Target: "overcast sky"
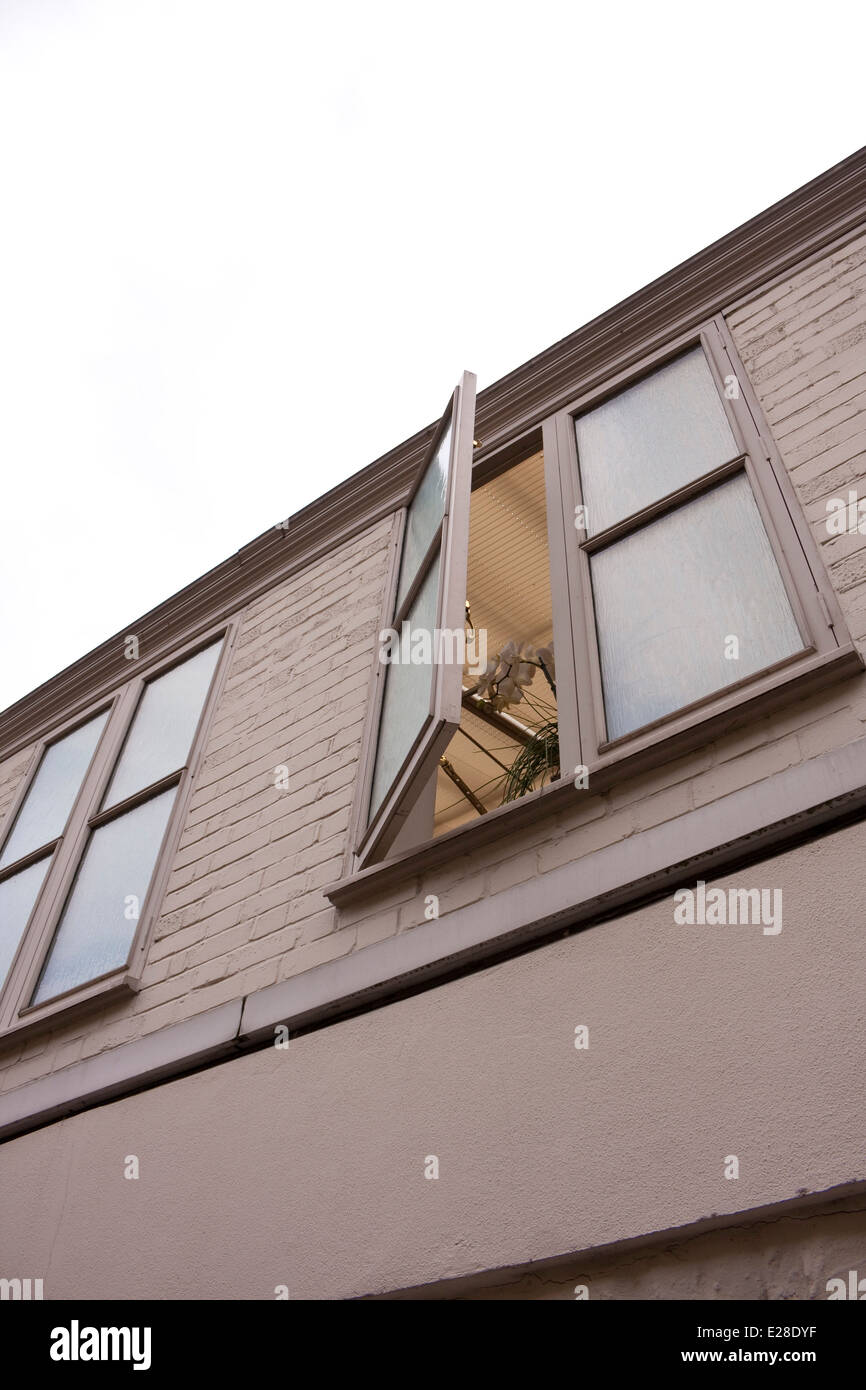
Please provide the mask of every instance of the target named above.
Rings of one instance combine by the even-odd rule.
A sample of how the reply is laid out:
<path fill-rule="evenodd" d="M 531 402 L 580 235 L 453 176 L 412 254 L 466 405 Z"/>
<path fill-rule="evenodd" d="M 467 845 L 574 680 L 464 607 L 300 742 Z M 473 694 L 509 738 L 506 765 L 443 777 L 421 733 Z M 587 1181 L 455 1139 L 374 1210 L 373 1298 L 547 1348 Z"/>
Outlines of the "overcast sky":
<path fill-rule="evenodd" d="M 862 145 L 864 24 L 857 3 L 594 4 L 530 3 L 291 3 L 274 0 L 0 0 L 0 457 L 2 492 L 0 709 L 17 699 L 265 530 L 430 422 L 466 367 L 483 387 Z"/>

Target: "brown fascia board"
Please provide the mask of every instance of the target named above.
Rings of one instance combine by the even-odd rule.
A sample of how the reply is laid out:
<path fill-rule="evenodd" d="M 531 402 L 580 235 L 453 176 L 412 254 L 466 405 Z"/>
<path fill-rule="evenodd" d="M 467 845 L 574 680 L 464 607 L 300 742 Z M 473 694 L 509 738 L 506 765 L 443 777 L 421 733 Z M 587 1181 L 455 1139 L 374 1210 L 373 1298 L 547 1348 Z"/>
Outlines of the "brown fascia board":
<path fill-rule="evenodd" d="M 477 463 L 567 403 L 581 391 L 632 362 L 655 344 L 717 313 L 866 222 L 866 146 L 479 393 L 476 432 L 483 445 L 476 453 Z M 154 659 L 224 618 L 344 540 L 356 535 L 402 504 L 435 426 L 431 424 L 291 517 L 285 530 L 275 525 L 230 557 L 0 714 L 0 760 L 47 732 L 62 716 L 71 715 L 128 679 L 128 665 L 123 654 L 123 636 L 131 631 Z"/>

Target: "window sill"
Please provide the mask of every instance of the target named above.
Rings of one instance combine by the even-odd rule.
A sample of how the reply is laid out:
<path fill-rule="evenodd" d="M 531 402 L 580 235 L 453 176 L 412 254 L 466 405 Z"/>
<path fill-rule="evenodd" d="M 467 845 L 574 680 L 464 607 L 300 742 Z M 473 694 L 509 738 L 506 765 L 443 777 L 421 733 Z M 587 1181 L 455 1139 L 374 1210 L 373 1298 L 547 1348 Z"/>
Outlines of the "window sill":
<path fill-rule="evenodd" d="M 38 1033 L 109 1002 L 131 996 L 138 991 L 139 981 L 125 965 L 119 970 L 38 1005 L 28 1006 L 20 1011 L 15 1021 L 0 1033 L 0 1048 L 7 1044 Z"/>
<path fill-rule="evenodd" d="M 471 824 L 459 827 L 388 860 L 346 876 L 322 890 L 337 910 L 388 892 L 394 884 L 473 851 L 569 808 L 576 795 L 596 796 L 634 776 L 695 750 L 729 729 L 819 691 L 826 686 L 862 673 L 865 662 L 852 642 L 829 653 L 808 656 L 792 669 L 788 667 L 772 672 L 732 698 L 724 694 L 679 718 L 611 747 L 588 766 L 588 789 L 576 792 L 572 778 L 562 779 L 494 810 Z"/>

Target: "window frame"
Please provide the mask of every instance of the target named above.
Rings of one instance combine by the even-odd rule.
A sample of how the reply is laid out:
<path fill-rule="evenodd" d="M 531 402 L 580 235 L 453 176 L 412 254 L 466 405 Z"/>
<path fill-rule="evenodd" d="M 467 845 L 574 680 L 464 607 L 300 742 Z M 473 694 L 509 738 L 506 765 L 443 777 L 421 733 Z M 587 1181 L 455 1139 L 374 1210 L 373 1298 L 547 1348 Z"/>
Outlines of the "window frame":
<path fill-rule="evenodd" d="M 390 554 L 385 613 L 379 630 L 400 630 L 437 556 L 439 567 L 435 629 L 465 628 L 465 597 L 469 531 L 469 502 L 472 486 L 476 384 L 475 374 L 464 371 L 435 427 L 414 474 L 408 495 L 397 516 Z M 462 667 L 450 671 L 433 657 L 429 703 L 421 727 L 377 808 L 371 812 L 370 806 L 376 767 L 388 664 L 380 661 L 377 635 L 369 719 L 363 742 L 363 761 L 352 842 L 353 860 L 360 868 L 380 860 L 402 831 L 460 720 L 462 708 Z M 444 512 L 404 594 L 398 599 L 401 565 L 408 528 L 409 509 L 448 429 L 451 433 Z"/>
<path fill-rule="evenodd" d="M 561 776 L 557 781 L 468 823 L 377 862 L 360 863 L 350 852 L 345 858 L 344 875 L 325 891 L 338 908 L 417 866 L 418 871 L 513 830 L 544 813 L 559 812 L 574 795 L 571 768 L 588 768 L 587 792 L 599 794 L 621 781 L 691 751 L 731 728 L 863 670 L 864 663 L 854 643 L 796 491 L 722 311 L 632 357 L 629 363 L 533 423 L 526 421 L 514 434 L 473 459 L 473 488 L 535 447 L 528 442 L 540 433 L 544 458 L 557 686 Z M 574 417 L 620 392 L 698 344 L 703 350 L 741 455 L 622 522 L 623 535 L 647 522 L 651 511 L 661 515 L 742 471 L 746 473 L 805 646 L 802 651 L 607 743 L 598 733 L 604 729 L 601 678 L 588 562 L 573 524 L 576 506 L 581 503 Z M 393 610 L 403 513 L 397 513 L 382 625 Z M 379 716 L 378 705 L 361 749 L 363 780 L 369 777 Z M 740 395 L 735 401 L 724 396 L 724 378 L 735 375 Z M 609 538 L 619 524 L 598 535 Z"/>
<path fill-rule="evenodd" d="M 691 348 L 701 346 L 739 451 L 736 457 L 594 535 L 582 538 L 573 525 L 565 547 L 566 583 L 575 601 L 570 605 L 572 650 L 580 726 L 580 764 L 601 767 L 639 748 L 643 749 L 745 704 L 749 697 L 795 677 L 836 653 L 843 645 L 844 622 L 808 529 L 798 524 L 799 501 L 792 507 L 777 465 L 784 466 L 769 445 L 771 435 L 755 398 L 747 391 L 748 377 L 720 314 L 673 340 L 608 381 L 574 399 L 549 422 L 548 439 L 556 454 L 565 529 L 582 499 L 574 419 L 645 378 Z M 790 656 L 613 739 L 607 739 L 598 638 L 590 570 L 590 556 L 743 472 L 748 478 L 804 647 Z M 735 376 L 740 395 L 729 399 L 724 392 L 725 376 Z"/>
<path fill-rule="evenodd" d="M 117 996 L 125 996 L 138 991 L 196 775 L 203 756 L 205 737 L 223 684 L 237 630 L 236 618 L 214 626 L 169 653 L 153 658 L 111 694 L 106 694 L 38 740 L 23 780 L 0 828 L 0 850 L 9 837 L 48 747 L 107 710 L 107 718 L 61 834 L 48 852 L 47 844 L 5 867 L 0 875 L 3 881 L 50 853 L 50 863 L 0 990 L 0 1036 L 38 1028 L 59 1014 L 67 1014 Z M 124 964 L 37 1004 L 30 1003 L 94 831 L 171 787 L 177 788 Z M 221 646 L 183 765 L 108 809 L 100 807 L 122 753 L 146 686 L 218 641 Z"/>

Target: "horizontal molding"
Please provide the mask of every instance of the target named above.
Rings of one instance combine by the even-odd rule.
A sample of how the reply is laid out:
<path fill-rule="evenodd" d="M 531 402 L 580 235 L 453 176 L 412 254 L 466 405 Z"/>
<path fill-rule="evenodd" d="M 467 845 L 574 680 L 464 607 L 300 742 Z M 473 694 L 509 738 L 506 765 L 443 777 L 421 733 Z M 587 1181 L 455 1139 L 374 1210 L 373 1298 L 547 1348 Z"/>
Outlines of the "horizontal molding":
<path fill-rule="evenodd" d="M 652 346 L 699 323 L 866 222 L 866 152 L 864 148 L 479 393 L 476 432 L 482 443 L 475 464 L 483 470 L 486 458 L 580 393 L 638 358 Z M 156 658 L 224 618 L 402 505 L 434 428 L 431 424 L 290 518 L 287 530 L 274 526 L 219 565 L 146 614 L 0 714 L 0 760 L 48 732 L 61 717 L 75 712 L 127 680 L 129 667 L 123 655 L 123 635 L 135 631 L 143 650 Z"/>
<path fill-rule="evenodd" d="M 701 877 L 718 877 L 734 864 L 759 861 L 866 808 L 866 737 L 706 805 L 430 922 L 232 1002 L 29 1083 L 0 1097 L 0 1139 L 5 1139 L 96 1105 L 239 1055 L 244 1050 L 271 1042 L 278 1023 L 292 1031 L 314 1028 L 438 982 L 471 966 L 483 966 L 563 930 L 628 910 Z"/>
<path fill-rule="evenodd" d="M 3 1099 L 0 1138 L 7 1132 L 18 1132 L 134 1092 L 217 1059 L 224 1060 L 238 1034 L 243 1001 L 238 999 L 136 1040 L 107 1050 L 8 1093 Z"/>
<path fill-rule="evenodd" d="M 513 430 L 515 415 L 528 426 L 598 384 L 608 375 L 644 355 L 650 346 L 680 334 L 741 299 L 866 222 L 866 147 L 701 251 L 540 354 L 480 394 L 477 433 L 487 449 Z"/>

